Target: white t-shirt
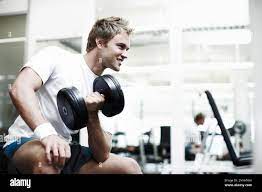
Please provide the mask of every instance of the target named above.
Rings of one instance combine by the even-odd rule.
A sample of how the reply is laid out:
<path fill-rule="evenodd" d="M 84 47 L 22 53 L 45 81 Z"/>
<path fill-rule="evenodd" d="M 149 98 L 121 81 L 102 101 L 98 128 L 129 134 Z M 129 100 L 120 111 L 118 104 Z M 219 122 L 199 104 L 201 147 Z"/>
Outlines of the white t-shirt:
<path fill-rule="evenodd" d="M 60 89 L 67 87 L 75 86 L 79 91 L 82 96 L 85 97 L 93 91 L 93 81 L 98 76 L 93 73 L 85 62 L 83 55 L 79 54 L 73 54 L 69 52 L 57 47 L 52 46 L 43 49 L 31 58 L 22 68 L 29 67 L 35 71 L 43 81 L 43 85 L 36 93 L 39 101 L 39 105 L 43 116 L 51 123 L 58 133 L 66 139 L 70 141 L 71 139 L 71 134 L 79 131 L 73 131 L 66 127 L 61 118 L 57 106 L 57 94 Z M 17 118 L 8 130 L 8 134 L 5 138 L 6 143 L 5 146 L 18 139 L 21 137 L 34 137 L 34 133 L 19 115 Z"/>
<path fill-rule="evenodd" d="M 191 126 L 186 128 L 185 131 L 185 143 L 188 144 L 190 143 L 201 144 L 201 138 L 200 131 L 199 131 L 197 126 L 196 125 L 192 125 L 192 128 Z"/>

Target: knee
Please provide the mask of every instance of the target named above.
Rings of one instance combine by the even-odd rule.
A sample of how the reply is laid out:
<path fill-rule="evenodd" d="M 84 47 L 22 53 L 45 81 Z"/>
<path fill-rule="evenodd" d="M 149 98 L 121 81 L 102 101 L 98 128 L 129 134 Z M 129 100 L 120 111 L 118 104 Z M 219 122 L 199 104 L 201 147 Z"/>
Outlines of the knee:
<path fill-rule="evenodd" d="M 39 162 L 37 166 L 36 164 L 33 168 L 33 174 L 60 174 L 61 170 L 60 172 L 60 169 L 56 168 L 51 164 L 52 165 L 46 164 L 41 163 L 43 162 Z"/>
<path fill-rule="evenodd" d="M 29 141 L 20 147 L 15 153 L 13 157 L 13 160 L 14 164 L 19 171 L 23 174 L 57 174 L 60 172 L 52 165 L 48 164 L 45 153 L 45 149 L 41 142 L 39 141 Z"/>
<path fill-rule="evenodd" d="M 140 168 L 139 164 L 135 160 L 131 158 L 127 158 L 125 162 L 123 168 L 124 166 L 124 172 L 127 174 L 142 174 L 141 168 Z"/>
<path fill-rule="evenodd" d="M 54 163 L 49 163 L 47 159 L 46 154 L 44 150 L 44 148 L 42 148 L 42 152 L 35 156 L 35 158 L 33 162 L 33 174 L 58 174 L 62 171 L 60 169 L 56 168 L 57 167 L 52 164 Z M 52 155 L 51 156 L 52 158 Z"/>

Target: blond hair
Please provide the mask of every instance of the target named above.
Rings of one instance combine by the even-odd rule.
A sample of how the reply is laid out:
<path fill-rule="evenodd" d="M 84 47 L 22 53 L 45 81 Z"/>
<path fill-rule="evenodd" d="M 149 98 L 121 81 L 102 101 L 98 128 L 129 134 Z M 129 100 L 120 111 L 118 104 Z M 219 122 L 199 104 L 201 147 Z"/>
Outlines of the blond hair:
<path fill-rule="evenodd" d="M 130 23 L 126 20 L 120 17 L 112 17 L 105 18 L 97 20 L 95 24 L 93 26 L 89 34 L 88 39 L 86 50 L 88 53 L 96 47 L 96 38 L 100 38 L 104 40 L 105 42 L 106 43 L 112 39 L 115 35 L 119 34 L 123 31 L 125 31 L 129 36 L 133 31 L 133 29 L 128 26 L 129 24 Z"/>

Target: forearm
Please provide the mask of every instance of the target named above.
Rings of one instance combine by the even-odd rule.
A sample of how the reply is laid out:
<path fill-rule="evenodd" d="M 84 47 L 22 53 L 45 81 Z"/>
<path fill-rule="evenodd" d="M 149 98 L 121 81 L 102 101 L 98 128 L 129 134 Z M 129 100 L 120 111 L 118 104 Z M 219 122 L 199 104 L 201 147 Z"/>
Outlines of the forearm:
<path fill-rule="evenodd" d="M 88 139 L 89 147 L 91 148 L 94 157 L 97 162 L 104 162 L 109 156 L 109 155 L 111 148 L 111 135 L 103 131 L 103 129 L 101 127 L 97 112 L 92 114 L 89 114 L 89 118 L 87 128 L 88 126 Z"/>
<path fill-rule="evenodd" d="M 38 100 L 34 91 L 35 90 L 25 87 L 16 88 L 18 87 L 12 87 L 9 92 L 12 101 L 17 110 L 21 116 L 30 128 L 33 130 L 39 125 L 43 123 L 47 122 L 43 116 L 41 112 L 39 107 Z"/>

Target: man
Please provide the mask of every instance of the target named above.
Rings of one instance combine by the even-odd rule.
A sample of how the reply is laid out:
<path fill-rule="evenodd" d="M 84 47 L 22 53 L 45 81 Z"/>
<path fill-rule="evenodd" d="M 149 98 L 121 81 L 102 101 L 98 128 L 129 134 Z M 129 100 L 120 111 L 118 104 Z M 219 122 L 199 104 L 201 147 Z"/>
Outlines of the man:
<path fill-rule="evenodd" d="M 7 156 L 12 159 L 14 164 L 21 173 L 42 173 L 46 174 L 53 173 L 81 173 L 85 174 L 92 173 L 131 173 L 138 174 L 142 172 L 136 161 L 130 158 L 118 156 L 110 153 L 111 147 L 111 135 L 101 127 L 98 112 L 104 102 L 104 96 L 96 92 L 92 92 L 92 87 L 94 79 L 102 74 L 105 69 L 109 68 L 115 71 L 119 71 L 122 63 L 127 57 L 127 52 L 130 46 L 130 41 L 129 36 L 133 30 L 128 27 L 128 22 L 122 18 L 116 17 L 111 17 L 97 20 L 89 34 L 87 46 L 85 55 L 69 53 L 56 47 L 48 47 L 41 51 L 30 59 L 22 68 L 10 90 L 10 96 L 20 115 L 9 129 L 9 133 L 5 139 L 7 141 L 4 147 L 4 151 Z M 56 104 L 56 95 L 61 88 L 75 86 L 85 98 L 89 116 L 87 126 L 89 147 L 70 144 L 72 131 L 65 126 L 59 114 Z"/>
<path fill-rule="evenodd" d="M 200 112 L 201 113 L 199 113 L 194 117 L 194 121 L 197 126 L 203 126 L 205 122 L 205 115 L 204 114 Z M 203 140 L 205 131 L 204 130 L 200 130 L 201 140 L 202 141 Z"/>
<path fill-rule="evenodd" d="M 186 132 L 187 136 L 186 144 L 185 149 L 185 159 L 188 160 L 195 160 L 195 158 L 196 154 L 201 152 L 203 150 L 201 144 L 201 142 L 203 139 L 204 132 L 202 132 L 198 130 L 198 126 L 202 126 L 204 124 L 205 120 L 205 116 L 203 113 L 199 113 L 195 115 L 194 120 L 196 127 L 191 128 Z"/>

